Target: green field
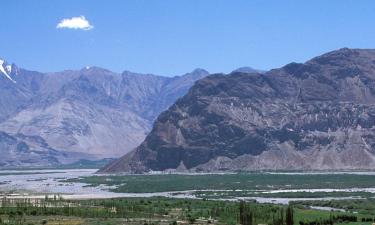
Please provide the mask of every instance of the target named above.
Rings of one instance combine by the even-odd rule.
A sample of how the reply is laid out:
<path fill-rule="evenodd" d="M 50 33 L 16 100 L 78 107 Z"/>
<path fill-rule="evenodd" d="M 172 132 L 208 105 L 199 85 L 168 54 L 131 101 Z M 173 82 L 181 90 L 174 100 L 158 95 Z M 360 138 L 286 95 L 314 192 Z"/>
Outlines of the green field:
<path fill-rule="evenodd" d="M 361 199 L 341 200 L 319 201 L 313 201 L 293 202 L 293 205 L 314 206 L 330 207 L 332 208 L 343 209 L 348 212 L 363 214 L 371 215 L 372 218 L 375 218 L 375 199 L 373 198 L 370 198 L 366 199 Z"/>
<path fill-rule="evenodd" d="M 375 187 L 375 176 L 367 175 L 341 174 L 318 174 L 300 175 L 257 173 L 240 173 L 236 174 L 217 174 L 195 175 L 179 175 L 175 174 L 157 175 L 136 175 L 102 176 L 96 176 L 84 177 L 67 180 L 67 182 L 82 182 L 93 186 L 97 186 L 103 184 L 110 186 L 117 186 L 113 191 L 120 192 L 138 193 L 153 192 L 175 191 L 196 190 L 263 190 L 288 189 L 337 189 L 360 188 L 370 188 Z"/>

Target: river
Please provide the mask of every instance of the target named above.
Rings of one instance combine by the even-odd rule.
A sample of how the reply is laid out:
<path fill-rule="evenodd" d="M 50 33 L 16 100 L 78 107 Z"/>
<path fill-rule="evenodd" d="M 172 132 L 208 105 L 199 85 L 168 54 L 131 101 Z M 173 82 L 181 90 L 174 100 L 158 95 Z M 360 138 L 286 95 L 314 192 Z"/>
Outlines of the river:
<path fill-rule="evenodd" d="M 111 191 L 111 187 L 105 186 L 92 187 L 84 183 L 63 182 L 63 180 L 85 176 L 91 176 L 95 175 L 96 169 L 56 169 L 54 170 L 4 170 L 0 171 L 0 196 L 6 196 L 9 198 L 43 198 L 47 195 L 53 195 L 58 194 L 65 199 L 94 199 L 109 198 L 132 197 L 152 197 L 159 196 L 179 198 L 197 198 L 194 192 L 198 190 L 190 190 L 174 192 L 142 193 L 115 193 Z M 235 197 L 221 200 L 230 200 L 234 201 L 241 200 L 255 200 L 261 203 L 288 204 L 291 201 L 325 200 L 342 199 L 351 199 L 356 197 L 338 197 L 316 198 L 304 198 L 252 197 Z M 263 193 L 297 192 L 333 192 L 337 191 L 352 192 L 358 192 L 356 191 L 375 193 L 375 188 L 359 188 L 357 189 L 315 189 L 271 190 L 266 191 Z M 224 191 L 222 190 L 203 190 L 206 191 Z"/>

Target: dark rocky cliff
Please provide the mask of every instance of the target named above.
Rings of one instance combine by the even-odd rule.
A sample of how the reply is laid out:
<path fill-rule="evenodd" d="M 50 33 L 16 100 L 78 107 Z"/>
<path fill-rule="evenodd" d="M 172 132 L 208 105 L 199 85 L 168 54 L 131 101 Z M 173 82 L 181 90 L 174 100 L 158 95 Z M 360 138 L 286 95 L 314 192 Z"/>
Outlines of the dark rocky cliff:
<path fill-rule="evenodd" d="M 319 56 L 303 64 L 291 63 L 279 69 L 275 69 L 263 74 L 234 72 L 228 75 L 212 75 L 197 82 L 186 95 L 158 117 L 151 132 L 143 143 L 133 151 L 103 168 L 100 172 L 139 172 L 172 170 L 183 171 L 212 171 L 237 170 L 282 169 L 292 170 L 301 169 L 315 170 L 330 169 L 375 169 L 375 50 L 346 49 L 345 48 Z"/>

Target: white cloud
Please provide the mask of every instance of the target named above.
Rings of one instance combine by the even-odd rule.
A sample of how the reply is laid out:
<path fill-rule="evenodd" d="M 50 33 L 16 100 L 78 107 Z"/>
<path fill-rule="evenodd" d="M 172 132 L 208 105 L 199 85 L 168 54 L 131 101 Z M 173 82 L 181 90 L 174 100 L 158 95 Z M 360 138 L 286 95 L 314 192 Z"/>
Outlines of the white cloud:
<path fill-rule="evenodd" d="M 67 28 L 68 29 L 75 29 L 90 30 L 94 28 L 84 16 L 80 16 L 78 17 L 66 18 L 61 20 L 57 25 L 56 28 L 59 29 Z"/>

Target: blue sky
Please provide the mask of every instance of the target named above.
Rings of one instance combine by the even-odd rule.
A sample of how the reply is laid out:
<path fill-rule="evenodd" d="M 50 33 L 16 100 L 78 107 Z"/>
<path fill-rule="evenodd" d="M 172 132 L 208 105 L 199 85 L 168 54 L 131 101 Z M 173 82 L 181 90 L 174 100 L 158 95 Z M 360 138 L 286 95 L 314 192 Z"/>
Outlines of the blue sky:
<path fill-rule="evenodd" d="M 312 1 L 222 0 L 96 0 L 65 0 L 61 1 L 41 0 L 1 0 L 0 28 L 0 56 L 25 68 L 41 71 L 60 71 L 66 69 L 79 69 L 87 65 L 95 65 L 119 72 L 126 70 L 171 76 L 185 73 L 199 67 L 212 72 L 228 72 L 242 66 L 249 66 L 260 69 L 276 68 L 293 61 L 302 62 L 322 53 L 343 47 L 362 48 L 375 48 L 375 1 L 316 0 Z M 92 29 L 80 29 L 56 28 L 63 19 L 84 16 Z"/>

